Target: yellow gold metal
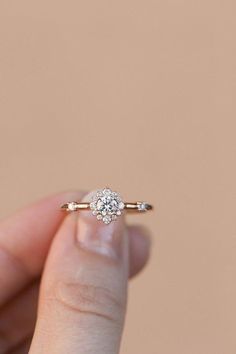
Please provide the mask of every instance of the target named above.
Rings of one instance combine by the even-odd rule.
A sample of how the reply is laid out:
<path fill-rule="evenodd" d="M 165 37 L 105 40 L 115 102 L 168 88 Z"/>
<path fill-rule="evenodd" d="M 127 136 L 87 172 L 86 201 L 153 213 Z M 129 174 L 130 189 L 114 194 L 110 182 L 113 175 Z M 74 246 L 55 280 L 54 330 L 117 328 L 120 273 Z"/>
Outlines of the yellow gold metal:
<path fill-rule="evenodd" d="M 98 190 L 91 194 L 91 200 L 86 202 L 72 201 L 62 205 L 61 208 L 66 211 L 71 212 L 86 210 L 90 210 L 95 217 L 107 225 L 114 221 L 122 214 L 123 210 L 130 212 L 139 212 L 143 213 L 153 209 L 152 205 L 144 201 L 130 202 L 126 202 L 124 203 L 119 193 L 112 191 L 110 188 L 106 187 L 102 190 Z"/>
<path fill-rule="evenodd" d="M 133 211 L 144 212 L 149 210 L 153 210 L 153 206 L 150 204 L 142 202 L 127 202 L 125 203 L 124 204 L 124 209 L 128 211 Z M 90 210 L 90 203 L 88 202 L 70 202 L 61 206 L 61 209 L 68 211 L 88 210 Z"/>
<path fill-rule="evenodd" d="M 134 211 L 146 211 L 154 209 L 152 208 L 154 207 L 150 204 L 142 202 L 137 202 L 133 203 L 124 203 L 125 206 L 124 209 L 127 209 L 131 211 L 131 210 Z"/>

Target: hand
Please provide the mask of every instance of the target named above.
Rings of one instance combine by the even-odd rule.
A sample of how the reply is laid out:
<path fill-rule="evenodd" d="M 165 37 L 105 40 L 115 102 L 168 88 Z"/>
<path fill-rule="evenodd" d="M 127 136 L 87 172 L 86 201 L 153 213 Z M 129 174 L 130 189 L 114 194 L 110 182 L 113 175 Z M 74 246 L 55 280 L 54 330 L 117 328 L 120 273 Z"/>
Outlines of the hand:
<path fill-rule="evenodd" d="M 21 211 L 0 223 L 0 277 L 1 281 L 0 296 L 0 354 L 7 353 L 54 354 L 93 354 L 118 354 L 123 326 L 126 306 L 127 279 L 140 271 L 147 261 L 149 250 L 149 242 L 144 228 L 136 226 L 127 226 L 122 216 L 108 226 L 96 220 L 89 212 L 79 214 L 75 213 L 67 216 L 59 210 L 60 205 L 69 200 L 80 200 L 84 193 L 64 193 L 44 200 Z M 40 286 L 40 296 L 38 296 Z"/>

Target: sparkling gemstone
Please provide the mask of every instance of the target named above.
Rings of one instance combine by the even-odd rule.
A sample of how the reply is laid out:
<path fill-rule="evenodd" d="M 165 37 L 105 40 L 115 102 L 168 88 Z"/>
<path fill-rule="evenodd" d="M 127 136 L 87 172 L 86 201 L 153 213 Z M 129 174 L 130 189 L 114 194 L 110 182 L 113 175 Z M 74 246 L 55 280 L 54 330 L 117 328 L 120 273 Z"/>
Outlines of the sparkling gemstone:
<path fill-rule="evenodd" d="M 123 201 L 119 202 L 119 209 L 122 209 L 120 210 L 124 209 L 125 206 L 123 202 L 121 202 Z"/>
<path fill-rule="evenodd" d="M 109 224 L 112 220 L 111 216 L 107 215 L 102 218 L 104 219 L 102 219 L 105 224 Z"/>
<path fill-rule="evenodd" d="M 103 194 L 106 195 L 110 195 L 112 193 L 110 189 L 108 188 L 106 188 L 103 190 Z"/>
<path fill-rule="evenodd" d="M 96 207 L 98 211 L 103 209 L 104 205 L 103 201 L 99 199 L 96 206 L 96 203 L 95 206 Z"/>
<path fill-rule="evenodd" d="M 138 205 L 138 210 L 141 211 L 147 211 L 148 209 L 148 203 L 144 202 L 140 202 Z"/>
<path fill-rule="evenodd" d="M 97 191 L 95 195 L 92 197 L 92 201 L 90 204 L 90 208 L 93 212 L 94 215 L 96 215 L 98 220 L 102 220 L 105 224 L 109 224 L 111 221 L 116 220 L 117 216 L 121 215 L 121 210 L 125 209 L 124 208 L 124 204 L 120 197 L 117 193 L 112 191 L 108 188 L 104 188 L 101 192 L 101 190 Z"/>
<path fill-rule="evenodd" d="M 114 198 L 111 202 L 111 204 L 113 208 L 117 208 L 117 202 Z"/>
<path fill-rule="evenodd" d="M 76 209 L 76 203 L 74 202 L 70 202 L 72 203 L 68 203 L 67 209 L 69 210 L 67 211 L 75 211 Z"/>

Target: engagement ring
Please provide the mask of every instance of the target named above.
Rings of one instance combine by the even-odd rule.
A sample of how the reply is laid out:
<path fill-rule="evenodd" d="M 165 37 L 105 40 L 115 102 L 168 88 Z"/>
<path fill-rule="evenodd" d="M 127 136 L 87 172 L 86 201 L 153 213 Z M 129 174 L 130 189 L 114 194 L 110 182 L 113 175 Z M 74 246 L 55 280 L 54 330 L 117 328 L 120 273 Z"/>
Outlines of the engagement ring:
<path fill-rule="evenodd" d="M 96 191 L 94 195 L 92 196 L 91 201 L 85 202 L 77 202 L 75 201 L 69 202 L 61 206 L 61 209 L 65 210 L 69 212 L 79 211 L 86 210 L 91 210 L 93 214 L 97 219 L 102 221 L 106 224 L 109 224 L 118 218 L 124 210 L 136 212 L 145 212 L 153 209 L 152 205 L 142 201 L 134 202 L 124 202 L 119 194 L 115 192 L 108 188 L 104 188 L 106 189 Z"/>

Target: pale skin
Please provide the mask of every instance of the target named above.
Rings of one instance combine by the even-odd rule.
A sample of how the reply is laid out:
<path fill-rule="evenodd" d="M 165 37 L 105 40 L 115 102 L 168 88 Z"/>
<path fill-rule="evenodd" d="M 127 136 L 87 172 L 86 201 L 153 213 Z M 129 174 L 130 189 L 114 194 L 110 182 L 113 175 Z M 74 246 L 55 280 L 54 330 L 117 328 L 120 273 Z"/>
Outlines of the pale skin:
<path fill-rule="evenodd" d="M 70 200 L 83 200 L 89 197 L 82 192 L 68 192 L 49 197 L 26 208 L 0 222 L 0 312 L 0 353 L 23 354 L 27 353 L 34 354 L 117 354 L 119 351 L 126 310 L 128 279 L 138 273 L 146 264 L 149 254 L 149 238 L 146 229 L 138 225 L 128 226 L 123 215 L 109 225 L 105 225 L 94 217 L 90 211 L 68 214 L 60 210 L 60 205 Z"/>

